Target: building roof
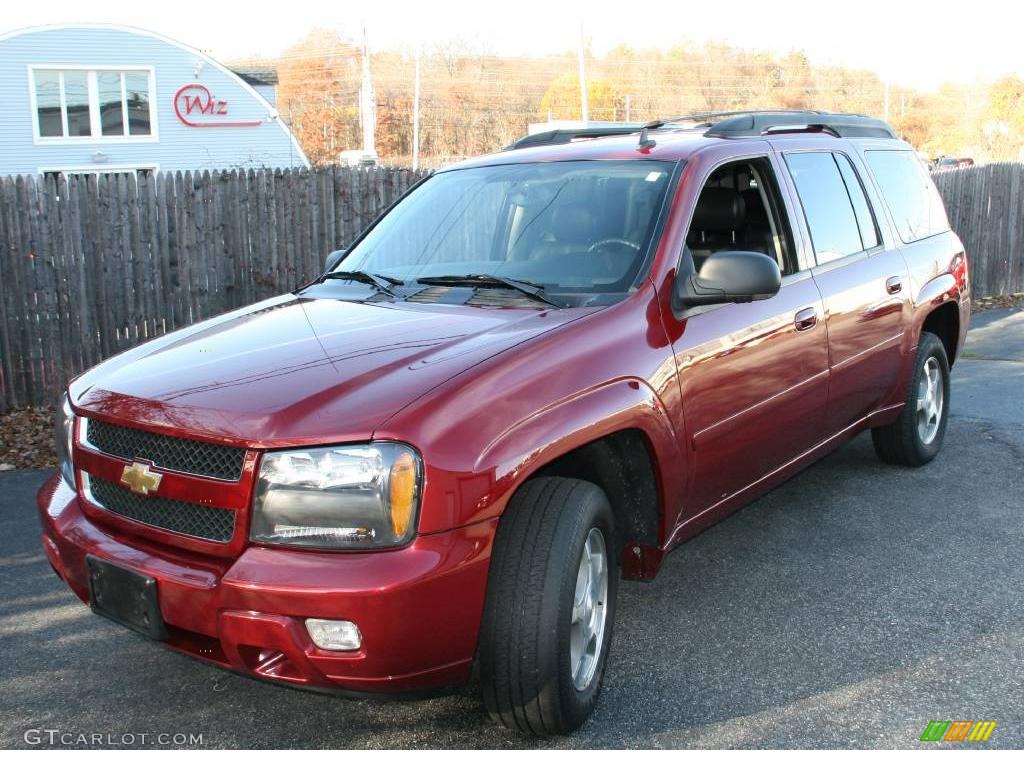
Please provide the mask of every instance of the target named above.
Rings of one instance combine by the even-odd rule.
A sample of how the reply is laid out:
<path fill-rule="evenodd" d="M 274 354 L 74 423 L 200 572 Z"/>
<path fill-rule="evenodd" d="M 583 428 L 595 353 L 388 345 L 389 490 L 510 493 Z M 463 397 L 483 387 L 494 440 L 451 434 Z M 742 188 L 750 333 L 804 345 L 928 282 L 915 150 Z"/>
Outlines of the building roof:
<path fill-rule="evenodd" d="M 268 64 L 264 65 L 248 65 L 230 66 L 231 71 L 237 75 L 246 83 L 253 86 L 274 86 L 278 84 L 278 74 L 276 69 L 273 65 Z"/>

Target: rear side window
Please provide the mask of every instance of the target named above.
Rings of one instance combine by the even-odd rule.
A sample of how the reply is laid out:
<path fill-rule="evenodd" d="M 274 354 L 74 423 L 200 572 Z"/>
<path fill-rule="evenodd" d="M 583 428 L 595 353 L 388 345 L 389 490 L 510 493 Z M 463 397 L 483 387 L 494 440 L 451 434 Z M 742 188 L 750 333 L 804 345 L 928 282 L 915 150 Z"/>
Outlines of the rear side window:
<path fill-rule="evenodd" d="M 922 164 L 912 151 L 898 150 L 872 150 L 864 152 L 867 162 L 880 187 L 882 195 L 893 216 L 897 231 L 903 242 L 908 243 L 949 230 L 949 224 L 941 198 Z"/>
<path fill-rule="evenodd" d="M 833 155 L 827 152 L 788 153 L 785 158 L 796 187 L 809 229 L 818 264 L 823 264 L 864 250 L 860 228 L 846 183 Z"/>

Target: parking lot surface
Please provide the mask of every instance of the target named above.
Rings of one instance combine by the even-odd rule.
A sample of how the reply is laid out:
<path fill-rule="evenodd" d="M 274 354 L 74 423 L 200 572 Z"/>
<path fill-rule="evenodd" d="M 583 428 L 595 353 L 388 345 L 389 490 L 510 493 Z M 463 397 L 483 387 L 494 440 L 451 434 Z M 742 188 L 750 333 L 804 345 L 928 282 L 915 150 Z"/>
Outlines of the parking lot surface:
<path fill-rule="evenodd" d="M 0 544 L 0 747 L 25 747 L 25 731 L 55 729 L 72 737 L 133 734 L 202 734 L 202 745 L 215 748 L 536 747 L 809 747 L 966 749 L 1024 747 L 1024 347 L 1024 310 L 996 310 L 975 315 L 964 357 L 954 368 L 951 421 L 940 457 L 922 470 L 895 468 L 878 463 L 866 434 L 670 555 L 659 577 L 650 585 L 624 581 L 605 687 L 594 717 L 572 737 L 534 741 L 490 724 L 473 690 L 437 699 L 403 703 L 348 700 L 271 686 L 192 661 L 92 615 L 52 573 L 40 548 L 34 498 L 45 472 L 0 472 L 3 533 Z M 918 739 L 930 720 L 998 720 L 987 744 L 923 744 Z"/>

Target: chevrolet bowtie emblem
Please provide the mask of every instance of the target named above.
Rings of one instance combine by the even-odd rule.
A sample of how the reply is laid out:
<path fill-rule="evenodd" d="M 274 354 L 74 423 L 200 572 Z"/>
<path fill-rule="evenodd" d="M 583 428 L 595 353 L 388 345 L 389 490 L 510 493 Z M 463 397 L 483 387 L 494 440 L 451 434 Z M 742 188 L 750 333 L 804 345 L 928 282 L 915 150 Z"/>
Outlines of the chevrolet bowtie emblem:
<path fill-rule="evenodd" d="M 148 465 L 139 462 L 135 462 L 125 467 L 119 481 L 133 492 L 144 495 L 148 495 L 150 491 L 155 491 L 159 488 L 163 475 L 152 471 Z"/>

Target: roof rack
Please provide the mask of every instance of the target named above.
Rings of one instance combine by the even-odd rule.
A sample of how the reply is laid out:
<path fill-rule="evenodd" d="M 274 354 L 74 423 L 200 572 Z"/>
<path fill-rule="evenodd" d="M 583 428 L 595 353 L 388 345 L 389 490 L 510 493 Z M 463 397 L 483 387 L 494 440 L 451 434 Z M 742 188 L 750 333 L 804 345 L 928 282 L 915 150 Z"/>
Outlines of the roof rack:
<path fill-rule="evenodd" d="M 731 117 L 766 114 L 777 115 L 785 114 L 790 115 L 827 114 L 816 110 L 807 110 L 803 109 L 797 110 L 773 109 L 769 110 L 745 110 L 723 111 L 712 111 L 688 114 L 671 118 L 664 122 L 673 123 L 694 122 L 700 124 L 711 125 L 718 120 Z"/>
<path fill-rule="evenodd" d="M 648 124 L 642 123 L 630 123 L 596 127 L 562 128 L 525 136 L 508 145 L 505 150 L 512 150 L 539 146 L 569 143 L 577 139 L 594 138 L 639 133 Z"/>
<path fill-rule="evenodd" d="M 884 121 L 858 114 L 835 113 L 813 110 L 745 110 L 735 111 L 698 113 L 645 123 L 623 123 L 575 128 L 560 128 L 523 137 L 504 148 L 510 150 L 569 143 L 576 140 L 628 135 L 661 128 L 685 128 L 684 123 L 695 123 L 700 127 L 706 126 L 705 136 L 717 138 L 732 138 L 755 137 L 781 133 L 826 133 L 838 137 L 884 138 L 893 139 L 898 138 L 892 128 Z"/>
<path fill-rule="evenodd" d="M 797 111 L 778 110 L 747 112 L 711 116 L 726 118 L 713 123 L 704 135 L 709 137 L 726 138 L 754 137 L 778 133 L 821 132 L 839 137 L 882 138 L 893 139 L 898 138 L 892 128 L 884 121 L 862 115 L 803 110 Z"/>

